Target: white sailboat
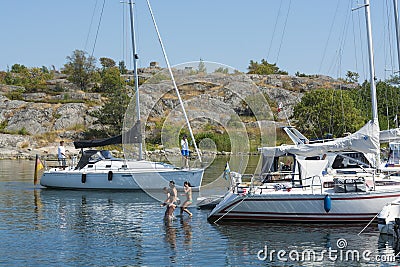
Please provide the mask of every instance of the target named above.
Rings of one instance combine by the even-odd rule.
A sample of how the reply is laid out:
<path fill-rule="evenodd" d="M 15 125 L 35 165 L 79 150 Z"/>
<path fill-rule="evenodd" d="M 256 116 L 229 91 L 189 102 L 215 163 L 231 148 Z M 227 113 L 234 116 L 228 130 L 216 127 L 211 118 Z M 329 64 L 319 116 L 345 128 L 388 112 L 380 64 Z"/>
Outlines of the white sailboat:
<path fill-rule="evenodd" d="M 130 190 L 158 190 L 168 185 L 169 180 L 173 180 L 178 187 L 183 187 L 184 182 L 188 181 L 197 191 L 201 185 L 204 169 L 196 168 L 187 169 L 177 168 L 171 165 L 160 162 L 155 162 L 143 160 L 143 153 L 140 117 L 139 92 L 137 66 L 137 58 L 135 42 L 135 36 L 133 12 L 133 1 L 129 1 L 130 9 L 131 29 L 136 96 L 136 104 L 137 120 L 132 128 L 124 134 L 109 139 L 74 142 L 76 148 L 81 148 L 82 152 L 81 157 L 78 163 L 67 167 L 53 167 L 46 170 L 43 174 L 40 180 L 41 185 L 48 188 L 81 189 L 107 189 Z M 108 151 L 91 149 L 84 151 L 83 148 L 89 148 L 98 147 L 111 144 L 121 144 L 126 142 L 139 144 L 139 158 L 136 160 L 114 158 Z M 182 102 L 180 101 L 194 144 L 194 137 L 188 120 Z M 179 92 L 175 84 L 176 92 L 180 100 Z M 195 144 L 195 147 L 200 160 L 200 155 Z M 171 71 L 170 71 L 171 77 L 174 82 Z M 169 64 L 167 60 L 167 64 L 170 69 Z"/>
<path fill-rule="evenodd" d="M 398 128 L 398 119 L 396 113 L 395 118 L 397 128 L 390 129 L 381 131 L 380 134 L 380 138 L 381 142 L 388 143 L 389 151 L 388 157 L 386 161 L 382 163 L 381 168 L 382 172 L 388 175 L 400 176 L 400 128 Z M 398 5 L 397 0 L 393 0 L 393 6 L 395 22 L 396 37 L 397 51 L 397 61 L 400 69 L 400 36 L 398 16 Z"/>
<path fill-rule="evenodd" d="M 371 159 L 376 169 L 380 164 L 379 154 L 380 150 L 378 116 L 377 109 L 372 40 L 371 33 L 369 0 L 365 0 L 365 12 L 367 27 L 372 107 L 372 120 L 358 131 L 350 136 L 321 144 L 302 144 L 290 146 L 260 148 L 266 159 L 261 180 L 257 184 L 253 182 L 249 184 L 237 183 L 227 192 L 224 198 L 211 212 L 208 217 L 209 221 L 214 222 L 230 220 L 247 220 L 316 223 L 345 223 L 368 222 L 378 213 L 385 204 L 394 200 L 400 196 L 400 185 L 398 181 L 380 178 L 374 172 L 370 173 L 366 170 L 364 173 L 343 171 L 343 173 L 329 174 L 326 168 L 328 161 L 325 157 L 319 158 L 318 156 L 333 152 L 337 153 L 350 150 L 372 155 Z"/>
<path fill-rule="evenodd" d="M 378 219 L 378 229 L 381 234 L 396 235 L 398 239 L 399 237 L 400 239 L 400 198 L 386 204 L 382 209 L 378 215 L 377 217 Z"/>
<path fill-rule="evenodd" d="M 378 229 L 381 234 L 396 235 L 397 241 L 400 236 L 400 197 L 394 201 L 386 204 L 377 216 L 378 220 Z M 386 162 L 382 163 L 381 170 L 385 173 L 389 175 L 396 176 L 400 176 L 400 128 L 391 129 L 381 132 L 381 137 L 385 137 L 385 138 L 389 144 L 389 153 L 388 158 Z M 399 33 L 398 10 L 397 0 L 393 0 L 393 7 L 395 20 L 395 24 L 397 45 L 397 49 L 398 63 L 400 68 L 400 42 Z M 396 116 L 396 122 L 397 120 L 397 114 Z"/>

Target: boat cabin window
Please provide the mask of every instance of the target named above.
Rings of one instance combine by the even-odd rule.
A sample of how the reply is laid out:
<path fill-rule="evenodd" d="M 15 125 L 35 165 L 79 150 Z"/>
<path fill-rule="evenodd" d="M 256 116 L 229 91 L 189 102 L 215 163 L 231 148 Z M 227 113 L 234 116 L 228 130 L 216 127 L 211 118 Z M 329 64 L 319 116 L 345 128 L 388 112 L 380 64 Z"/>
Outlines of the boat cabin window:
<path fill-rule="evenodd" d="M 95 153 L 97 154 L 92 154 L 94 155 L 90 156 L 89 161 L 90 163 L 94 163 L 101 160 L 105 159 L 101 153 Z"/>
<path fill-rule="evenodd" d="M 273 166 L 271 166 L 270 171 L 275 172 L 292 172 L 294 166 L 293 161 L 294 163 L 294 157 L 292 156 L 287 155 L 285 156 L 275 157 L 274 159 Z"/>
<path fill-rule="evenodd" d="M 101 155 L 102 156 L 106 159 L 113 159 L 113 156 L 110 151 L 106 150 L 102 150 L 100 151 Z"/>
<path fill-rule="evenodd" d="M 320 160 L 320 157 L 318 156 L 315 156 L 311 157 L 306 157 L 305 160 Z"/>
<path fill-rule="evenodd" d="M 388 157 L 388 163 L 391 164 L 399 164 L 400 162 L 400 144 L 396 144 L 398 143 L 394 144 L 391 144 L 389 145 L 390 149 Z"/>
<path fill-rule="evenodd" d="M 347 152 L 349 153 L 344 153 L 341 155 L 337 155 L 332 165 L 333 170 L 334 169 L 353 168 L 360 168 L 360 165 L 367 166 L 369 166 L 369 163 L 363 153 L 353 152 Z"/>

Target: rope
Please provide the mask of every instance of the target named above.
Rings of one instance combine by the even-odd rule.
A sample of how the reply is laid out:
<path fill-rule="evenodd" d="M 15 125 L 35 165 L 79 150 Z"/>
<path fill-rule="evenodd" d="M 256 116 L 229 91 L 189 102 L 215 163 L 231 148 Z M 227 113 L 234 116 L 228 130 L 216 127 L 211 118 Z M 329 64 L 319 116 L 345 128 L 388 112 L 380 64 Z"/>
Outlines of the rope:
<path fill-rule="evenodd" d="M 152 19 L 158 38 L 164 56 L 172 81 L 174 87 L 178 97 L 188 128 L 197 154 L 199 159 L 200 163 L 202 162 L 201 156 L 197 146 L 196 143 L 192 129 L 184 107 L 183 102 L 176 84 L 168 58 L 161 38 L 155 19 L 149 0 L 147 0 L 147 3 Z"/>
<path fill-rule="evenodd" d="M 279 8 L 275 22 L 274 28 L 273 31 L 272 36 L 268 50 L 267 57 L 267 61 L 269 58 L 269 56 L 272 45 L 275 35 L 277 24 L 278 20 L 280 16 L 282 4 L 283 1 L 281 0 Z"/>
<path fill-rule="evenodd" d="M 343 96 L 343 91 L 341 88 L 340 93 L 341 100 L 342 116 L 343 120 L 344 132 L 347 132 L 346 121 L 345 113 L 344 109 Z"/>
<path fill-rule="evenodd" d="M 287 12 L 285 21 L 284 26 L 282 33 L 281 39 L 277 55 L 275 63 L 276 62 L 278 62 L 281 48 L 282 46 L 283 40 L 285 33 L 285 31 L 289 15 L 290 7 L 291 7 L 291 3 L 292 1 L 290 0 Z"/>
<path fill-rule="evenodd" d="M 95 40 L 92 51 L 91 56 L 93 57 L 94 52 L 97 41 L 97 39 L 100 27 L 101 22 L 104 9 L 105 4 L 105 0 L 103 0 L 103 3 L 101 12 L 99 21 L 96 33 Z"/>
<path fill-rule="evenodd" d="M 91 19 L 89 28 L 87 36 L 84 47 L 84 50 L 86 50 L 87 45 L 90 34 L 91 29 L 95 13 L 97 6 L 98 0 L 96 0 Z"/>
<path fill-rule="evenodd" d="M 338 14 L 338 10 L 340 1 L 338 1 L 337 4 L 334 16 L 330 27 L 329 32 L 328 38 L 325 45 L 322 59 L 321 60 L 320 65 L 318 71 L 318 73 L 321 73 L 322 65 L 324 61 L 326 53 L 327 48 L 329 43 L 330 38 L 333 31 L 334 30 L 332 30 L 335 23 L 337 12 Z"/>
<path fill-rule="evenodd" d="M 246 199 L 247 199 L 250 194 L 247 194 L 244 198 L 235 205 L 229 210 L 220 217 L 215 221 L 214 222 L 215 224 L 224 217 L 231 211 L 244 201 Z"/>
<path fill-rule="evenodd" d="M 368 227 L 379 214 L 378 212 L 370 221 L 358 234 L 359 235 Z"/>

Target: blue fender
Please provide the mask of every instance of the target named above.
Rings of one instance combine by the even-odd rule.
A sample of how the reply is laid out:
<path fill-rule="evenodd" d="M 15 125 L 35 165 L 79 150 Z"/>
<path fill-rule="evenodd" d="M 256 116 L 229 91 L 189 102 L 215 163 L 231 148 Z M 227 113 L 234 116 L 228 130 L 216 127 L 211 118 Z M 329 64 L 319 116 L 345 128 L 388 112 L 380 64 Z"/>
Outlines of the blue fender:
<path fill-rule="evenodd" d="M 326 195 L 324 199 L 324 210 L 328 213 L 331 209 L 332 205 L 332 201 L 330 196 L 328 195 Z"/>

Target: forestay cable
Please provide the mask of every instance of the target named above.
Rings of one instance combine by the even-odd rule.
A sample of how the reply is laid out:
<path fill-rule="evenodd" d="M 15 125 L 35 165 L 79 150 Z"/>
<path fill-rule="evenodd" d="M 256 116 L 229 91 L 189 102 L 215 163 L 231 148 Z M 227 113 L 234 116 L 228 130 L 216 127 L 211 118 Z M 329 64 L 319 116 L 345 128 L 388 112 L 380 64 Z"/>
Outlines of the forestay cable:
<path fill-rule="evenodd" d="M 155 19 L 149 0 L 147 0 L 147 3 L 151 16 L 153 22 L 158 38 L 163 54 L 165 60 L 167 65 L 168 70 L 170 74 L 172 82 L 178 97 L 188 128 L 197 154 L 199 159 L 200 163 L 202 162 L 200 153 L 196 144 L 196 143 L 191 126 L 184 107 L 183 102 L 176 84 L 168 58 L 161 38 Z"/>
<path fill-rule="evenodd" d="M 94 43 L 91 55 L 93 57 L 94 52 L 96 45 L 99 31 L 102 19 L 105 3 L 105 0 L 103 2 L 103 3 L 102 7 L 99 21 L 97 29 Z"/>
<path fill-rule="evenodd" d="M 84 51 L 86 51 L 87 46 L 90 35 L 90 32 L 92 27 L 94 16 L 96 11 L 97 3 L 98 1 L 96 0 L 96 2 L 93 10 L 92 17 L 91 19 L 89 28 L 85 43 L 84 47 Z"/>

